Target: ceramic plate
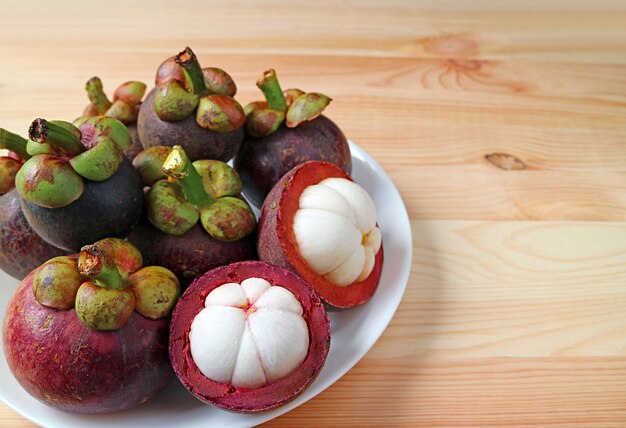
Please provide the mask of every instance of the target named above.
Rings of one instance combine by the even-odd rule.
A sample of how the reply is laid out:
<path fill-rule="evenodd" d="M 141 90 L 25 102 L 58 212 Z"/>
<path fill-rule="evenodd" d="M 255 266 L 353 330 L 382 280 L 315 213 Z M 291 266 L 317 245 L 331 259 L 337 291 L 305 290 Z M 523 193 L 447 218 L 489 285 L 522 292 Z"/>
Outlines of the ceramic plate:
<path fill-rule="evenodd" d="M 0 359 L 0 399 L 10 407 L 35 423 L 47 427 L 79 428 L 125 426 L 157 428 L 162 427 L 245 427 L 257 425 L 283 414 L 311 399 L 334 383 L 357 363 L 374 344 L 383 332 L 397 309 L 407 283 L 411 265 L 412 241 L 409 221 L 405 206 L 395 186 L 379 165 L 364 151 L 355 144 L 350 143 L 353 160 L 353 178 L 368 191 L 376 203 L 378 219 L 384 242 L 385 261 L 380 285 L 372 299 L 366 304 L 354 309 L 330 313 L 331 327 L 331 347 L 325 366 L 313 384 L 295 400 L 280 408 L 260 414 L 249 415 L 226 412 L 198 401 L 176 381 L 154 399 L 146 404 L 131 410 L 107 415 L 87 416 L 64 413 L 48 407 L 28 395 L 15 380 L 10 372 L 2 348 Z M 0 271 L 0 308 L 2 315 L 19 282 Z"/>

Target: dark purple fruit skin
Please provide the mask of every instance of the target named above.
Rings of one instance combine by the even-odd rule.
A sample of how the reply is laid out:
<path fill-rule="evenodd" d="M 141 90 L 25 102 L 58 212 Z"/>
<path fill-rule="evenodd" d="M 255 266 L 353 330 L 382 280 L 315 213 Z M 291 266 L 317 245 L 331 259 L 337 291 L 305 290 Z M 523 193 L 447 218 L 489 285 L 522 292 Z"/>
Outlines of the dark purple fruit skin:
<path fill-rule="evenodd" d="M 143 150 L 143 146 L 141 144 L 139 137 L 136 123 L 132 123 L 127 125 L 126 126 L 131 136 L 133 143 L 131 146 L 123 150 L 123 151 L 126 156 L 131 162 L 135 158 L 137 154 Z"/>
<path fill-rule="evenodd" d="M 351 171 L 351 159 L 350 150 L 346 138 L 337 125 L 325 116 L 320 116 L 312 121 L 303 123 L 294 128 L 287 128 L 284 124 L 275 132 L 266 137 L 258 138 L 247 136 L 242 147 L 235 160 L 235 168 L 241 178 L 246 198 L 257 207 L 261 207 L 262 203 L 269 192 L 282 176 L 298 165 L 311 160 L 327 161 L 335 164 L 349 175 Z"/>
<path fill-rule="evenodd" d="M 169 235 L 155 228 L 147 220 L 143 220 L 127 239 L 139 249 L 143 256 L 145 266 L 154 265 L 162 266 L 174 272 L 183 288 L 187 287 L 193 279 L 211 269 L 234 262 L 248 260 L 258 260 L 256 249 L 256 233 L 234 242 L 221 242 L 210 237 L 199 223 L 182 236 Z"/>
<path fill-rule="evenodd" d="M 20 199 L 18 191 L 14 189 L 0 197 L 0 269 L 15 278 L 21 280 L 32 270 L 51 258 L 67 254 L 64 250 L 52 246 L 39 237 L 27 222 L 20 205 Z"/>
<path fill-rule="evenodd" d="M 48 405 L 64 411 L 89 414 L 106 413 L 129 409 L 145 402 L 167 386 L 173 378 L 173 372 L 168 359 L 169 318 L 150 320 L 134 312 L 125 326 L 115 331 L 100 331 L 86 327 L 79 319 L 74 309 L 66 310 L 54 310 L 41 305 L 35 300 L 32 290 L 34 271 L 24 279 L 8 305 L 2 329 L 4 352 L 9 367 L 18 382 L 29 394 Z"/>
<path fill-rule="evenodd" d="M 45 208 L 21 199 L 21 205 L 26 219 L 37 234 L 50 244 L 69 251 L 79 251 L 82 246 L 95 242 L 106 237 L 114 237 L 123 238 L 127 236 L 141 219 L 143 203 L 143 186 L 138 173 L 127 159 L 124 159 L 116 173 L 108 179 L 102 182 L 84 180 L 84 191 L 79 199 L 67 206 L 60 208 Z"/>
<path fill-rule="evenodd" d="M 156 114 L 154 108 L 154 101 L 155 87 L 149 94 L 141 106 L 137 123 L 139 137 L 144 148 L 147 148 L 160 145 L 165 146 L 179 145 L 183 147 L 189 158 L 193 161 L 200 159 L 207 159 L 220 160 L 226 162 L 232 158 L 238 151 L 243 141 L 244 135 L 243 127 L 230 132 L 221 133 L 213 132 L 198 126 L 195 120 L 195 113 L 178 122 L 170 122 L 162 121 Z"/>

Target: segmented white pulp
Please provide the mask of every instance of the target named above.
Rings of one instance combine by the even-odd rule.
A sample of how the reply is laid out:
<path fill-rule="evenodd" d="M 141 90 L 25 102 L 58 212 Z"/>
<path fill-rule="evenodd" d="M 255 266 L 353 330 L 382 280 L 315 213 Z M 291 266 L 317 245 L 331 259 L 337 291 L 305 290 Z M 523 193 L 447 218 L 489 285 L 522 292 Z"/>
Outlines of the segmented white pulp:
<path fill-rule="evenodd" d="M 197 314 L 192 323 L 189 336 L 192 358 L 203 375 L 215 381 L 232 385 L 236 387 L 257 387 L 278 379 L 290 373 L 302 363 L 307 355 L 309 343 L 309 335 L 301 304 L 290 291 L 280 286 L 272 286 L 266 279 L 256 278 L 249 278 L 240 283 L 227 283 L 216 288 L 205 298 L 205 307 Z"/>
<path fill-rule="evenodd" d="M 367 192 L 360 185 L 343 178 L 328 178 L 315 185 L 308 186 L 299 197 L 299 208 L 294 219 L 294 232 L 300 255 L 315 272 L 334 284 L 340 286 L 346 286 L 365 279 L 371 272 L 375 263 L 375 257 L 381 247 L 381 235 L 376 223 L 376 209 L 373 201 Z"/>

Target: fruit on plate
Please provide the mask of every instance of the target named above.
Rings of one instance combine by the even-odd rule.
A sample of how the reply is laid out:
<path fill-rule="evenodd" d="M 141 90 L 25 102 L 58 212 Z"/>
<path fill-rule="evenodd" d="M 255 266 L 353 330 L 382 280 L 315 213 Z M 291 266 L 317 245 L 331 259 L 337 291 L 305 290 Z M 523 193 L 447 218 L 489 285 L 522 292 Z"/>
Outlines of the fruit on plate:
<path fill-rule="evenodd" d="M 300 165 L 289 172 L 276 184 L 264 202 L 259 220 L 258 233 L 258 251 L 260 260 L 293 270 L 312 286 L 324 302 L 335 308 L 350 308 L 364 303 L 372 297 L 379 283 L 383 265 L 382 237 L 376 221 L 376 208 L 369 194 L 336 165 L 326 162 L 312 161 Z"/>
<path fill-rule="evenodd" d="M 129 132 L 121 122 L 113 118 L 100 116 L 90 118 L 80 125 L 80 129 L 68 122 L 37 119 L 30 125 L 27 151 L 32 157 L 26 161 L 16 176 L 16 186 L 22 199 L 22 209 L 28 222 L 38 235 L 54 246 L 75 252 L 84 245 L 106 237 L 125 237 L 140 220 L 142 209 L 143 191 L 139 175 L 121 151 L 132 144 Z"/>
<path fill-rule="evenodd" d="M 280 406 L 295 398 L 313 382 L 323 366 L 329 350 L 330 340 L 329 320 L 323 305 L 311 287 L 298 276 L 288 270 L 257 261 L 244 261 L 217 268 L 197 278 L 181 297 L 173 313 L 170 331 L 170 357 L 175 373 L 186 388 L 200 400 L 231 411 L 246 412 L 259 412 Z"/>
<path fill-rule="evenodd" d="M 66 254 L 66 252 L 47 243 L 37 235 L 27 222 L 20 205 L 20 198 L 14 186 L 14 180 L 25 159 L 31 158 L 26 151 L 26 139 L 4 129 L 0 129 L 0 149 L 10 150 L 9 155 L 0 157 L 0 269 L 4 271 L 11 276 L 21 280 L 33 269 L 52 257 Z"/>
<path fill-rule="evenodd" d="M 188 47 L 174 57 L 169 58 L 160 65 L 155 80 L 156 87 L 149 93 L 140 109 L 137 125 L 140 139 L 144 147 L 181 145 L 192 160 L 205 159 L 214 159 L 227 161 L 233 157 L 238 150 L 243 140 L 243 127 L 245 120 L 243 109 L 234 98 L 236 87 L 231 77 L 223 70 L 216 68 L 201 68 L 193 51 Z"/>
<path fill-rule="evenodd" d="M 236 172 L 224 162 L 216 160 L 197 160 L 192 163 L 181 146 L 156 146 L 142 151 L 133 162 L 141 176 L 145 186 L 151 186 L 146 195 L 146 216 L 149 221 L 143 221 L 127 239 L 139 248 L 150 263 L 166 267 L 175 273 L 183 286 L 188 285 L 194 278 L 212 268 L 241 260 L 256 259 L 255 241 L 256 219 L 248 204 L 240 197 L 241 182 Z"/>
<path fill-rule="evenodd" d="M 246 105 L 246 138 L 235 160 L 235 167 L 243 182 L 245 196 L 256 206 L 260 207 L 265 197 L 280 178 L 290 170 L 298 165 L 307 161 L 316 160 L 331 162 L 337 165 L 346 173 L 351 173 L 351 157 L 348 143 L 343 133 L 335 123 L 321 114 L 332 99 L 320 93 L 306 93 L 298 89 L 289 89 L 282 91 L 274 70 L 267 70 L 256 83 L 265 95 L 266 101 L 258 101 Z"/>
<path fill-rule="evenodd" d="M 8 366 L 18 382 L 29 394 L 48 405 L 64 411 L 82 413 L 106 413 L 132 408 L 147 401 L 165 387 L 173 377 L 167 351 L 170 314 L 180 293 L 176 276 L 165 268 L 154 266 L 142 267 L 141 255 L 135 247 L 123 240 L 107 238 L 83 248 L 79 255 L 55 257 L 30 273 L 22 282 L 9 303 L 3 325 L 3 344 Z"/>
<path fill-rule="evenodd" d="M 116 90 L 113 97 L 113 102 L 111 102 L 104 91 L 102 82 L 99 77 L 93 77 L 87 81 L 85 88 L 90 102 L 85 109 L 82 116 L 73 122 L 77 126 L 79 126 L 90 117 L 101 116 L 105 116 L 112 117 L 119 120 L 127 127 L 132 139 L 132 145 L 123 150 L 124 154 L 132 161 L 135 156 L 143 149 L 138 134 L 136 124 L 140 105 L 146 90 L 146 85 L 138 81 L 129 81 L 119 86 Z"/>

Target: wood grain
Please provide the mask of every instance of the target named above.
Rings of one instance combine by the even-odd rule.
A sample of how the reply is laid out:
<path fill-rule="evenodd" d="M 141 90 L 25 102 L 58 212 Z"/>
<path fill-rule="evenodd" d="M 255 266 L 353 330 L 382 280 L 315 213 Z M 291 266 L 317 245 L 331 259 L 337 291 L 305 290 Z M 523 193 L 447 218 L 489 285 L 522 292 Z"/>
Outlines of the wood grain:
<path fill-rule="evenodd" d="M 84 81 L 99 74 L 108 90 L 129 79 L 151 81 L 157 64 L 189 43 L 204 63 L 226 68 L 239 84 L 238 99 L 243 103 L 260 98 L 254 83 L 261 70 L 276 67 L 284 85 L 326 93 L 334 99 L 327 112 L 348 135 L 383 166 L 401 192 L 412 221 L 414 253 L 411 278 L 399 310 L 382 338 L 358 365 L 323 394 L 266 426 L 552 426 L 575 427 L 626 426 L 626 23 L 626 3 L 606 1 L 431 2 L 410 0 L 342 2 L 323 0 L 316 3 L 242 0 L 235 3 L 187 1 L 173 7 L 171 3 L 107 1 L 80 7 L 67 0 L 51 5 L 38 1 L 3 5 L 0 33 L 0 126 L 23 134 L 34 117 L 73 119 L 85 106 Z M 30 423 L 0 404 L 0 426 L 31 427 Z M 506 168 L 513 156 L 524 167 Z M 502 154 L 494 163 L 485 157 L 494 153 Z"/>

